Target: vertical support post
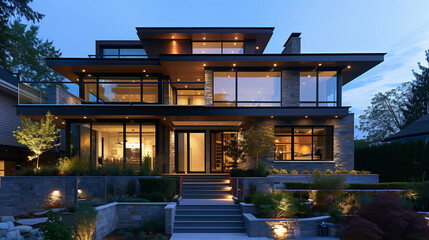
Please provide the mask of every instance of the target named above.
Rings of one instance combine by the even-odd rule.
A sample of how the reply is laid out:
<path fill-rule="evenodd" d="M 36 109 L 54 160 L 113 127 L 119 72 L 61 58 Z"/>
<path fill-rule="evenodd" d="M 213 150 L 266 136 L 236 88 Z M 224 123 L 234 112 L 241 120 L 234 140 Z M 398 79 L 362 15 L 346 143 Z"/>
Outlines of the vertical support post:
<path fill-rule="evenodd" d="M 183 181 L 183 176 L 180 176 L 180 196 L 182 196 Z"/>
<path fill-rule="evenodd" d="M 75 190 L 74 199 L 76 208 L 77 210 L 78 204 L 78 193 L 79 185 L 79 181 L 78 177 L 75 177 Z"/>
<path fill-rule="evenodd" d="M 116 176 L 114 176 L 114 200 L 116 203 L 116 195 L 117 191 L 116 186 Z"/>

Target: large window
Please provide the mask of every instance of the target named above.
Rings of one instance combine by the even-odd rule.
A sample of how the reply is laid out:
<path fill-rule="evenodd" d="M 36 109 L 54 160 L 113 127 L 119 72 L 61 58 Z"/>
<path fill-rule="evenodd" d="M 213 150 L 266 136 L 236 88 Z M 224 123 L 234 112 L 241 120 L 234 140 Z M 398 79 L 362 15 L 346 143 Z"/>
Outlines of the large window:
<path fill-rule="evenodd" d="M 158 88 L 158 78 L 142 77 L 137 76 L 135 77 L 122 77 L 100 76 L 95 76 L 88 74 L 84 79 L 84 97 L 85 102 L 90 103 L 96 102 L 103 103 L 137 103 L 141 102 L 148 103 L 159 103 Z"/>
<path fill-rule="evenodd" d="M 285 161 L 289 160 L 302 161 L 316 160 L 321 161 L 333 161 L 333 127 L 313 127 L 275 127 L 275 133 L 276 137 L 275 144 L 275 157 L 276 161 Z"/>
<path fill-rule="evenodd" d="M 300 72 L 300 106 L 337 106 L 337 71 L 319 71 L 317 72 L 314 71 L 310 72 Z"/>
<path fill-rule="evenodd" d="M 196 90 L 182 89 L 177 89 L 176 94 L 177 99 L 176 101 L 177 105 L 204 105 L 204 90 L 200 89 Z"/>
<path fill-rule="evenodd" d="M 128 164 L 136 168 L 140 167 L 145 158 L 150 160 L 152 169 L 153 168 L 155 153 L 155 125 L 143 123 L 122 123 L 74 123 L 70 125 L 70 148 L 72 156 L 78 155 L 91 166 L 117 166 L 121 168 Z"/>
<path fill-rule="evenodd" d="M 260 107 L 269 106 L 281 106 L 281 76 L 280 72 L 214 72 L 214 106 L 221 106 Z"/>
<path fill-rule="evenodd" d="M 147 58 L 146 52 L 145 49 L 141 48 L 103 48 L 102 53 L 102 57 L 105 58 Z"/>
<path fill-rule="evenodd" d="M 193 51 L 192 49 L 193 54 L 243 54 L 244 52 L 244 42 L 193 42 Z"/>

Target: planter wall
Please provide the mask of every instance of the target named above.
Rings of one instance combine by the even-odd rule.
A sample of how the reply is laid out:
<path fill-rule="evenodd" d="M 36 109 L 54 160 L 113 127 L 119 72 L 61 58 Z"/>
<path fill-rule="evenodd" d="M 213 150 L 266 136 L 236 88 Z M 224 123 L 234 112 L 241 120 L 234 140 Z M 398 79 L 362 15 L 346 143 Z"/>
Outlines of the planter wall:
<path fill-rule="evenodd" d="M 176 203 L 129 203 L 121 202 L 119 203 L 115 202 L 94 208 L 98 211 L 96 225 L 96 240 L 101 240 L 110 233 L 118 228 L 139 227 L 143 221 L 160 219 L 165 221 L 165 228 L 166 233 L 172 233 Z"/>
<path fill-rule="evenodd" d="M 240 199 L 242 199 L 249 194 L 249 190 L 251 185 L 256 186 L 256 191 L 261 192 L 267 193 L 277 189 L 284 189 L 284 182 L 298 182 L 307 183 L 311 181 L 311 174 L 288 174 L 286 175 L 269 175 L 266 177 L 231 177 L 232 188 L 234 196 Z M 360 174 L 356 175 L 352 174 L 345 174 L 340 176 L 345 176 L 345 183 L 379 183 L 379 174 Z"/>
<path fill-rule="evenodd" d="M 317 227 L 322 221 L 326 221 L 329 217 L 329 216 L 316 217 L 312 218 L 284 219 L 268 219 L 256 218 L 253 214 L 249 213 L 243 213 L 245 224 L 247 234 L 251 237 L 264 237 L 278 239 L 288 239 L 304 237 L 312 237 L 317 236 Z"/>
<path fill-rule="evenodd" d="M 159 178 L 159 176 L 83 176 L 79 177 L 71 176 L 9 176 L 0 178 L 0 210 L 2 215 L 18 215 L 27 213 L 31 211 L 36 211 L 41 210 L 43 204 L 46 204 L 50 198 L 55 199 L 59 199 L 70 204 L 74 203 L 76 195 L 76 186 L 77 182 L 82 194 L 97 199 L 104 201 L 105 191 L 110 192 L 116 184 L 117 196 L 125 193 L 127 184 L 129 180 L 134 179 L 137 181 L 137 194 L 140 188 L 137 178 Z"/>

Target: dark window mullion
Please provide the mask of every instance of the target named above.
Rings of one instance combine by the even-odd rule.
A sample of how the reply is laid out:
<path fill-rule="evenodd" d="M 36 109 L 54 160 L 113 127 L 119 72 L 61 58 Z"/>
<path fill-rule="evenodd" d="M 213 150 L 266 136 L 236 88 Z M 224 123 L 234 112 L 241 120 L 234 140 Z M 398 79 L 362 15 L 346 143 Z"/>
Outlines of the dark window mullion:
<path fill-rule="evenodd" d="M 140 89 L 141 97 L 140 102 L 144 103 L 143 102 L 143 77 L 141 77 L 140 80 Z"/>
<path fill-rule="evenodd" d="M 316 107 L 320 106 L 319 105 L 319 71 L 317 71 L 316 74 Z"/>

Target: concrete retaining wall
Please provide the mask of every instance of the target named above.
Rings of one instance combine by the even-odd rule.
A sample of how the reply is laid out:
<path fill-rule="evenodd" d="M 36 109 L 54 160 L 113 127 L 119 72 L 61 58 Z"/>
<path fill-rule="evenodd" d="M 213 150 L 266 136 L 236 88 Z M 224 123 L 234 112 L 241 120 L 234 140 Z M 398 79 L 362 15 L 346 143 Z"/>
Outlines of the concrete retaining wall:
<path fill-rule="evenodd" d="M 160 219 L 165 221 L 165 229 L 166 233 L 172 233 L 175 213 L 176 203 L 131 203 L 121 202 L 119 203 L 116 202 L 94 208 L 98 211 L 96 225 L 96 240 L 101 240 L 110 233 L 116 229 L 130 227 L 139 227 L 143 221 Z"/>
<path fill-rule="evenodd" d="M 256 218 L 253 214 L 249 213 L 243 213 L 245 224 L 247 234 L 251 237 L 264 237 L 278 239 L 288 239 L 304 237 L 310 237 L 317 236 L 317 227 L 322 221 L 326 221 L 329 217 L 329 216 L 316 217 L 312 218 L 284 219 L 268 219 Z"/>
<path fill-rule="evenodd" d="M 18 215 L 27 213 L 31 211 L 37 211 L 42 209 L 42 205 L 46 204 L 49 200 L 58 198 L 70 204 L 74 203 L 76 194 L 76 186 L 78 183 L 78 189 L 81 189 L 83 194 L 93 199 L 99 199 L 104 201 L 105 191 L 108 193 L 113 191 L 115 184 L 116 186 L 117 195 L 122 195 L 126 193 L 126 188 L 128 181 L 133 180 L 137 181 L 136 192 L 138 193 L 140 189 L 139 185 L 138 178 L 161 178 L 158 176 L 85 176 L 80 177 L 68 176 L 8 176 L 0 178 L 0 210 L 2 215 Z"/>

